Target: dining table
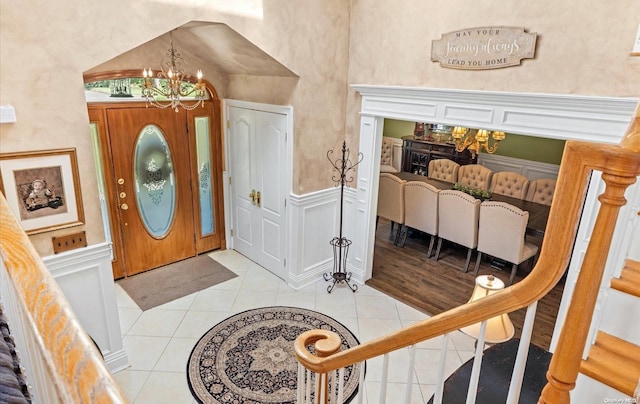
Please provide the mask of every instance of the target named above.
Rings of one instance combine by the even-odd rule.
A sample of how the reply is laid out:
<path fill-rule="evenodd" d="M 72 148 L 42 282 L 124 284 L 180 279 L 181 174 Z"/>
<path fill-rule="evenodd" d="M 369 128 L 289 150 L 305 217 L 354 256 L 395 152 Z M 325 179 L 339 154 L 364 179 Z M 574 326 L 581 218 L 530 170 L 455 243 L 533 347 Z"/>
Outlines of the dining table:
<path fill-rule="evenodd" d="M 529 220 L 527 226 L 526 233 L 531 236 L 536 237 L 543 238 L 550 210 L 550 206 L 534 202 L 495 193 L 488 199 L 494 201 L 506 202 L 525 211 L 529 211 Z M 454 183 L 449 182 L 421 175 L 408 172 L 397 172 L 392 174 L 402 180 L 411 181 L 420 181 L 425 182 L 441 190 L 453 189 Z"/>

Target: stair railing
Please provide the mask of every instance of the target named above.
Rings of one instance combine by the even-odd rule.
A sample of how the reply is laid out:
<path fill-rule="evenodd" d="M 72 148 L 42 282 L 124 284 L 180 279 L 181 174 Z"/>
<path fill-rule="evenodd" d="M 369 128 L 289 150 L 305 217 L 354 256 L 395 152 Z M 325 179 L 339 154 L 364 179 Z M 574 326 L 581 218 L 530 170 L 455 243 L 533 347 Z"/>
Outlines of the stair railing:
<path fill-rule="evenodd" d="M 620 145 L 612 145 L 575 141 L 566 142 L 557 182 L 556 190 L 538 260 L 532 271 L 525 279 L 494 294 L 465 304 L 384 336 L 326 357 L 315 356 L 306 348 L 313 344 L 323 344 L 326 336 L 314 329 L 301 335 L 295 341 L 295 354 L 300 364 L 308 371 L 319 374 L 328 374 L 351 364 L 365 361 L 457 330 L 463 327 L 485 321 L 496 316 L 527 307 L 527 318 L 535 311 L 535 304 L 554 287 L 568 267 L 591 172 L 601 170 L 606 186 L 605 191 L 599 198 L 601 205 L 587 252 L 561 336 L 547 375 L 549 383 L 542 392 L 540 403 L 566 403 L 570 402 L 569 393 L 575 384 L 593 310 L 620 207 L 625 203 L 624 193 L 640 173 L 640 105 L 637 106 L 635 116 Z M 510 402 L 517 402 L 522 377 L 513 377 L 509 395 Z M 524 345 L 521 340 L 516 366 L 516 373 L 520 372 L 518 364 L 522 366 Z M 325 402 L 331 402 L 327 391 L 319 391 L 316 397 L 322 396 Z M 379 402 L 384 403 L 384 380 Z"/>
<path fill-rule="evenodd" d="M 34 403 L 126 403 L 125 399 L 118 386 L 105 366 L 101 356 L 86 333 L 81 327 L 65 297 L 10 210 L 4 196 L 0 192 L 0 257 L 0 296 L 21 363 L 25 370 L 27 381 Z"/>

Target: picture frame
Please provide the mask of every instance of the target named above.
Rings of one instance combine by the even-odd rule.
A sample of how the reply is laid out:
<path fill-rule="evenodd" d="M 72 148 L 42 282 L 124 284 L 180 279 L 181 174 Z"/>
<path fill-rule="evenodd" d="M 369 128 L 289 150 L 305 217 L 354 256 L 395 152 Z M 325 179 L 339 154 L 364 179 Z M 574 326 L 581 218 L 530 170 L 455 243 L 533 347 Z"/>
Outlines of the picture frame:
<path fill-rule="evenodd" d="M 76 148 L 61 149 L 8 153 L 0 153 L 0 190 L 4 195 L 10 208 L 28 235 L 36 234 L 85 224 L 76 153 Z"/>

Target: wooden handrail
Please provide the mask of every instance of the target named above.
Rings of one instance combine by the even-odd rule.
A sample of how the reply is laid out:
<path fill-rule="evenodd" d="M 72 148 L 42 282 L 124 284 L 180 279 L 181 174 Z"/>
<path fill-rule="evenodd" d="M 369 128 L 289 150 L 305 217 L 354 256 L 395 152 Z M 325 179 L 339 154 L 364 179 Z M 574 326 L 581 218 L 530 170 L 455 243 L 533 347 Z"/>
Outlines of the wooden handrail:
<path fill-rule="evenodd" d="M 298 337 L 295 344 L 295 354 L 301 364 L 312 371 L 322 373 L 359 362 L 445 334 L 466 326 L 526 307 L 544 297 L 557 283 L 567 268 L 578 229 L 579 221 L 591 171 L 602 171 L 608 186 L 604 196 L 600 198 L 602 204 L 611 204 L 617 213 L 626 187 L 634 182 L 640 171 L 639 137 L 633 134 L 624 136 L 625 141 L 619 146 L 567 140 L 557 182 L 556 193 L 549 215 L 548 224 L 538 261 L 531 273 L 522 281 L 488 297 L 468 303 L 387 335 L 359 345 L 326 358 L 320 358 L 313 355 L 306 349 L 308 338 Z M 602 233 L 600 244 L 605 243 L 614 229 L 609 220 L 598 221 L 594 233 Z M 589 247 L 606 254 L 610 246 L 597 244 Z M 638 128 L 638 112 L 636 112 L 635 127 Z M 581 317 L 579 321 L 583 327 L 585 318 Z"/>
<path fill-rule="evenodd" d="M 3 260 L 9 277 L 16 291 L 16 297 L 24 309 L 30 323 L 39 336 L 38 344 L 49 376 L 54 383 L 59 402 L 70 403 L 125 403 L 126 401 L 87 334 L 80 327 L 65 297 L 10 210 L 3 194 L 0 192 L 0 255 Z"/>

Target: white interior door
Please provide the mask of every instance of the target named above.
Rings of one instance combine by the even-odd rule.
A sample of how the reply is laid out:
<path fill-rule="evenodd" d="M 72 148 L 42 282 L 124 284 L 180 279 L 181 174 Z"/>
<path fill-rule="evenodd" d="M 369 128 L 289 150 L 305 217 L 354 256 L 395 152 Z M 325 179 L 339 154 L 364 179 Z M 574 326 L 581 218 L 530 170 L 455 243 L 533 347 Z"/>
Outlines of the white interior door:
<path fill-rule="evenodd" d="M 284 279 L 286 227 L 285 203 L 286 197 L 286 115 L 230 106 L 228 112 L 229 125 L 231 193 L 232 198 L 231 203 L 233 214 L 233 245 L 236 250 Z"/>

